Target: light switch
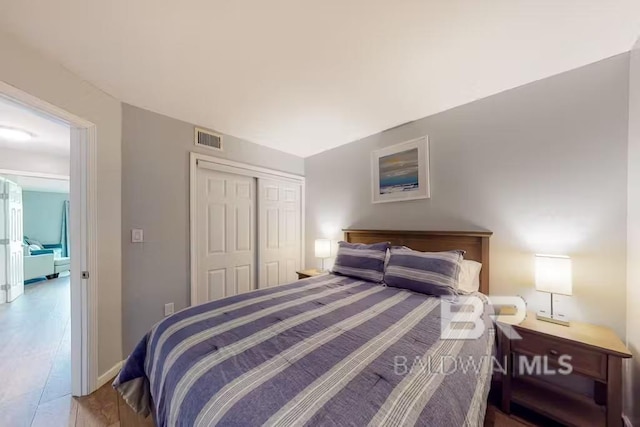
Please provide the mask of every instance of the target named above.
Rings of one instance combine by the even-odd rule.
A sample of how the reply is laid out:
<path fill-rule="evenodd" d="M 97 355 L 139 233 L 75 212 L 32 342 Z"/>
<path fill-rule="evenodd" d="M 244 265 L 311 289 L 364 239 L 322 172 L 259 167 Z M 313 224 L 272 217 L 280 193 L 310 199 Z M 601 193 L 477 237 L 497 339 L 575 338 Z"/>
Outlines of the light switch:
<path fill-rule="evenodd" d="M 134 243 L 140 243 L 144 242 L 143 230 L 141 229 L 132 229 L 131 232 L 131 242 Z"/>

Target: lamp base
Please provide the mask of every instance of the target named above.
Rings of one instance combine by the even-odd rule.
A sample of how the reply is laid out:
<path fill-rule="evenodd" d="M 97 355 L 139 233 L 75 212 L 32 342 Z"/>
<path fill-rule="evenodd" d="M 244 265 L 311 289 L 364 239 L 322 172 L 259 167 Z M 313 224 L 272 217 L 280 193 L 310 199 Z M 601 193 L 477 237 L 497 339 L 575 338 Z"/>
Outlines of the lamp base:
<path fill-rule="evenodd" d="M 556 319 L 558 318 L 549 317 L 543 314 L 537 313 L 536 315 L 536 319 L 538 320 L 556 324 L 564 326 L 570 326 L 570 322 L 566 320 Z"/>

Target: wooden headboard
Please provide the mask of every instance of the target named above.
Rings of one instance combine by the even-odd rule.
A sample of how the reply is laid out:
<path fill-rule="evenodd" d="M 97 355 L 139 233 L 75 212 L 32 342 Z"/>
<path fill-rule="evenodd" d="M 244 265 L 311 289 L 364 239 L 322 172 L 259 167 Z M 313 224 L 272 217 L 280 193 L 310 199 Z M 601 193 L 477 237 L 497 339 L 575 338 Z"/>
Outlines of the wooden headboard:
<path fill-rule="evenodd" d="M 489 295 L 489 280 L 490 269 L 489 250 L 489 242 L 492 232 L 432 231 L 408 231 L 386 230 L 355 230 L 345 229 L 344 234 L 345 241 L 352 243 L 363 243 L 367 244 L 388 241 L 393 245 L 406 246 L 414 250 L 427 252 L 453 250 L 458 249 L 466 251 L 465 258 L 482 263 L 482 268 L 480 276 L 480 292 Z"/>

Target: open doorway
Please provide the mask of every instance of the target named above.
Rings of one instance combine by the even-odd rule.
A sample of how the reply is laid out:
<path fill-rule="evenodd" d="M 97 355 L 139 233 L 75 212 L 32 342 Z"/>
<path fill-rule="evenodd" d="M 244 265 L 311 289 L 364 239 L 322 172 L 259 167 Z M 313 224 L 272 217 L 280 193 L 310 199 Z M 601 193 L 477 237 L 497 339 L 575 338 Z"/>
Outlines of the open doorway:
<path fill-rule="evenodd" d="M 67 397 L 87 395 L 97 388 L 97 302 L 96 281 L 89 273 L 97 268 L 96 239 L 97 224 L 95 158 L 96 130 L 93 124 L 4 83 L 0 82 L 0 133 L 0 189 L 0 204 L 4 214 L 0 226 L 6 232 L 0 241 L 3 252 L 0 257 L 0 284 L 4 293 L 0 298 L 0 378 L 0 408 L 10 398 L 24 408 L 37 406 L 62 395 Z M 54 129 L 61 133 L 53 138 Z M 4 216 L 10 219 L 8 226 Z"/>
<path fill-rule="evenodd" d="M 15 407 L 16 401 L 30 406 L 35 420 L 41 408 L 72 393 L 71 348 L 71 293 L 70 270 L 71 261 L 70 234 L 70 154 L 71 132 L 70 126 L 10 100 L 0 98 L 0 282 L 3 286 L 0 290 L 0 373 L 0 407 Z M 26 413 L 24 417 L 14 420 L 20 424 L 27 423 L 31 413 Z"/>

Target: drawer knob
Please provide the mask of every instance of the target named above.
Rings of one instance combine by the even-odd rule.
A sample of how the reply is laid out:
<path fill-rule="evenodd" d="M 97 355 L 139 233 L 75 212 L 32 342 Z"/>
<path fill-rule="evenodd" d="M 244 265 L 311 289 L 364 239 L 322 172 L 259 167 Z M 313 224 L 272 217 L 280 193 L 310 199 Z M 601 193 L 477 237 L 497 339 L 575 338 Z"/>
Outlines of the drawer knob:
<path fill-rule="evenodd" d="M 553 356 L 557 356 L 558 355 L 558 351 L 556 350 L 552 350 L 554 349 L 550 350 L 549 349 L 549 354 Z"/>

